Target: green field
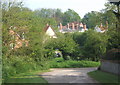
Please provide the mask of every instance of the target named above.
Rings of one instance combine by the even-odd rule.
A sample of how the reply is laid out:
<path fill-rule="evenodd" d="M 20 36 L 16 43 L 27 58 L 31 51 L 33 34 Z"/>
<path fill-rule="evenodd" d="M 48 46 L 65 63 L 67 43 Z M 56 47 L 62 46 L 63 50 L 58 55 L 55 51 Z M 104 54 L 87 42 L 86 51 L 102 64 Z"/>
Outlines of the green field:
<path fill-rule="evenodd" d="M 83 61 L 69 60 L 65 60 L 62 58 L 56 58 L 51 61 L 50 62 L 50 68 L 75 68 L 88 67 L 98 67 L 100 64 L 100 62 L 89 61 L 81 60 Z"/>
<path fill-rule="evenodd" d="M 103 83 L 102 85 L 120 85 L 120 82 L 119 82 L 120 81 L 120 76 L 105 72 L 99 71 L 97 69 L 96 71 L 90 72 L 87 74 L 92 77 L 93 79 L 97 80 L 98 82 Z M 119 83 L 119 84 L 118 84 Z"/>

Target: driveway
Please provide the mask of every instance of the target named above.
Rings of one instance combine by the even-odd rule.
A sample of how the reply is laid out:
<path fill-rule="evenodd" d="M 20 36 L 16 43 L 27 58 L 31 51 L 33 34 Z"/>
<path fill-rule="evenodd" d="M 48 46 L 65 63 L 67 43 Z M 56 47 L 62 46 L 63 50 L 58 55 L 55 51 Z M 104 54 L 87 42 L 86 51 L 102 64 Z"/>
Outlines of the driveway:
<path fill-rule="evenodd" d="M 47 83 L 72 83 L 70 84 L 75 83 L 87 83 L 85 84 L 90 83 L 98 83 L 98 82 L 94 80 L 87 75 L 88 72 L 96 70 L 98 68 L 54 68 L 50 70 L 52 71 L 51 72 L 47 72 L 42 74 L 41 76 L 49 82 Z"/>

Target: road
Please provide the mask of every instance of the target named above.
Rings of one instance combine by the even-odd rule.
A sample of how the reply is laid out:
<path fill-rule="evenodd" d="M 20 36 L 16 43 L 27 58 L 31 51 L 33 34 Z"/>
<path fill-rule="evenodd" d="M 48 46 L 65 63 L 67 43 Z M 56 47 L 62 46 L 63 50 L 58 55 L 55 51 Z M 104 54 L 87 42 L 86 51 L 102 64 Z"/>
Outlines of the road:
<path fill-rule="evenodd" d="M 53 70 L 52 68 L 50 72 L 48 72 L 41 74 L 42 77 L 48 81 L 48 83 L 72 83 L 70 84 L 75 83 L 87 83 L 85 84 L 90 83 L 98 83 L 98 82 L 94 80 L 86 74 L 88 73 L 88 72 L 96 70 L 98 68 L 53 68 Z"/>

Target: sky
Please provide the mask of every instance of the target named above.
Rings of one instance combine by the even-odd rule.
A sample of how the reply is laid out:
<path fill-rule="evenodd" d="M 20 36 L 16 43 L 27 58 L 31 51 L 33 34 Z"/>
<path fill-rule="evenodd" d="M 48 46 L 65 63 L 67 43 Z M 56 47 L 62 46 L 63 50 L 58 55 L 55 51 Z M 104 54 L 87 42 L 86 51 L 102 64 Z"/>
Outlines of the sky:
<path fill-rule="evenodd" d="M 54 9 L 59 8 L 64 12 L 68 9 L 72 9 L 73 10 L 79 14 L 82 19 L 86 13 L 93 11 L 99 11 L 105 8 L 104 4 L 108 1 L 106 0 L 23 0 L 24 4 L 24 6 L 29 8 L 33 10 L 41 8 L 53 8 Z"/>

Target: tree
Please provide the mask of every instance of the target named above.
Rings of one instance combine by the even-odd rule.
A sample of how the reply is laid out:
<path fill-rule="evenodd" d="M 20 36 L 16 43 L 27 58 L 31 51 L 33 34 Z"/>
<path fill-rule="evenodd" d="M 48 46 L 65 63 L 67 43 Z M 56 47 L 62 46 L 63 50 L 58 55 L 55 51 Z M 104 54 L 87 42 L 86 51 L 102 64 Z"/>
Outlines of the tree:
<path fill-rule="evenodd" d="M 100 25 L 100 20 L 101 22 L 100 17 L 100 13 L 96 11 L 92 11 L 84 15 L 84 16 L 82 20 L 83 23 L 87 24 L 88 28 L 93 28 L 97 25 Z"/>
<path fill-rule="evenodd" d="M 78 45 L 79 45 L 79 50 L 80 48 L 79 53 L 79 57 L 78 55 L 79 59 L 87 59 L 95 61 L 98 61 L 100 58 L 101 57 L 106 53 L 106 48 L 108 43 L 108 39 L 109 37 L 105 34 L 107 33 L 103 34 L 99 33 L 91 29 L 83 33 L 75 33 L 73 36 L 73 38 Z"/>
<path fill-rule="evenodd" d="M 49 49 L 53 50 L 58 49 L 62 52 L 63 56 L 63 57 L 66 61 L 68 58 L 68 56 L 72 58 L 77 57 L 77 54 L 76 53 L 78 45 L 76 44 L 72 38 L 72 36 L 68 34 L 58 34 L 57 33 L 58 37 L 57 39 L 51 39 L 48 41 L 47 42 L 45 45 L 45 49 Z"/>
<path fill-rule="evenodd" d="M 106 8 L 102 10 L 102 15 L 101 16 L 102 22 L 106 23 L 104 22 L 107 21 L 108 21 L 109 28 L 114 28 L 118 27 L 119 26 L 119 23 L 114 11 L 118 10 L 116 9 L 118 8 L 114 5 L 109 3 L 106 3 L 105 6 Z M 117 26 L 117 25 L 118 25 L 118 26 Z"/>
<path fill-rule="evenodd" d="M 80 17 L 74 10 L 68 9 L 65 13 L 64 11 L 63 21 L 63 25 L 65 25 L 70 22 L 74 22 L 75 21 L 80 22 L 81 18 Z"/>
<path fill-rule="evenodd" d="M 55 14 L 55 20 L 57 21 L 57 25 L 58 24 L 63 22 L 62 17 L 63 19 L 63 11 L 62 13 L 61 9 L 56 9 Z"/>
<path fill-rule="evenodd" d="M 90 58 L 95 61 L 98 61 L 100 58 L 101 57 L 106 53 L 106 49 L 108 41 L 108 36 L 105 34 L 103 34 L 90 30 L 88 32 L 87 30 L 86 38 L 83 48 L 84 52 L 83 50 L 83 54 L 87 57 Z"/>

